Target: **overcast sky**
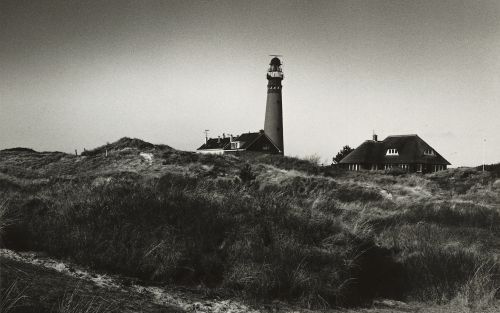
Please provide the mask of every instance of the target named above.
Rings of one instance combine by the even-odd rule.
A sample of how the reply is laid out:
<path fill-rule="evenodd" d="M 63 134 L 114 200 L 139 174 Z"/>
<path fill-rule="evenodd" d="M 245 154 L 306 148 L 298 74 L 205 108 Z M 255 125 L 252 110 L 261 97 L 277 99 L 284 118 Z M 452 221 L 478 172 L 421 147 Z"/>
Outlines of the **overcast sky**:
<path fill-rule="evenodd" d="M 0 149 L 21 146 L 42 150 L 72 151 L 92 148 L 128 136 L 185 150 L 194 150 L 204 142 L 203 130 L 209 129 L 212 137 L 225 133 L 236 134 L 263 129 L 266 95 L 266 70 L 272 54 L 284 54 L 283 102 L 285 153 L 289 155 L 308 156 L 316 153 L 329 161 L 345 143 L 355 147 L 371 137 L 373 129 L 381 138 L 397 134 L 418 134 L 455 166 L 481 164 L 484 153 L 487 163 L 500 162 L 500 1 L 203 1 L 2 1 L 0 8 Z"/>

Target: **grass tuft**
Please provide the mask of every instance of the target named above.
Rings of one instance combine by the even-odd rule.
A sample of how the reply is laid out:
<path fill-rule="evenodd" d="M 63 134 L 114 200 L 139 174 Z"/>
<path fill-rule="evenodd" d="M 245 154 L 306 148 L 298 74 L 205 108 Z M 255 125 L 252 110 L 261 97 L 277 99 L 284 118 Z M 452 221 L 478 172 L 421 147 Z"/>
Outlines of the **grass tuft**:
<path fill-rule="evenodd" d="M 494 304 L 499 288 L 495 281 L 496 270 L 497 266 L 496 264 L 483 263 L 478 265 L 471 276 L 460 289 L 457 295 L 456 300 L 459 304 L 472 310 L 475 311 L 487 308 Z"/>
<path fill-rule="evenodd" d="M 25 289 L 19 289 L 16 281 L 14 281 L 6 288 L 1 288 L 0 301 L 0 312 L 6 313 L 11 312 L 21 305 L 23 301 L 26 297 L 25 293 Z"/>
<path fill-rule="evenodd" d="M 105 313 L 118 312 L 116 308 L 114 308 L 113 303 L 105 301 L 104 299 L 97 299 L 96 297 L 92 297 L 84 296 L 79 293 L 77 288 L 70 293 L 66 293 L 58 304 L 56 312 L 59 313 Z"/>

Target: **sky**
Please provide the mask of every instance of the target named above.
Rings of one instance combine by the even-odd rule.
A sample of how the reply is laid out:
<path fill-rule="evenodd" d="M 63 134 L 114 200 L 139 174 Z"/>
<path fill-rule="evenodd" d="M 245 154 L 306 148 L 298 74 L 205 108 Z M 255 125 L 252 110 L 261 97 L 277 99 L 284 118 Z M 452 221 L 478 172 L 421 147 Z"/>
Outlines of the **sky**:
<path fill-rule="evenodd" d="M 238 134 L 263 129 L 266 98 L 266 71 L 272 54 L 283 54 L 283 89 L 284 149 L 286 155 L 304 157 L 318 154 L 326 164 L 345 145 L 356 147 L 376 133 L 382 139 L 389 135 L 417 134 L 457 167 L 500 162 L 500 1 L 418 1 L 332 1 L 146 1 L 0 0 L 0 148 L 28 147 L 41 151 L 80 151 L 93 148 L 126 136 L 169 145 L 178 149 L 193 151 L 204 142 L 204 129 L 210 129 L 209 136 L 216 137 L 224 133 Z"/>

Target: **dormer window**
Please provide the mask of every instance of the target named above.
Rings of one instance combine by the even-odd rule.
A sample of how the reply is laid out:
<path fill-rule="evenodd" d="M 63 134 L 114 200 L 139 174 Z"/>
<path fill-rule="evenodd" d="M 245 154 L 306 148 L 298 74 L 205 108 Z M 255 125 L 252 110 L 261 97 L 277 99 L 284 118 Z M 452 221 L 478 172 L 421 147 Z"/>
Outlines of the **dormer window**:
<path fill-rule="evenodd" d="M 429 156 L 434 156 L 435 154 L 434 150 L 430 149 L 426 149 L 425 151 L 424 149 L 424 155 Z"/>
<path fill-rule="evenodd" d="M 398 150 L 393 148 L 394 149 L 388 149 L 386 153 L 386 155 L 399 155 Z"/>
<path fill-rule="evenodd" d="M 231 143 L 231 149 L 238 149 L 242 146 L 241 145 L 239 141 L 234 141 L 232 142 Z"/>

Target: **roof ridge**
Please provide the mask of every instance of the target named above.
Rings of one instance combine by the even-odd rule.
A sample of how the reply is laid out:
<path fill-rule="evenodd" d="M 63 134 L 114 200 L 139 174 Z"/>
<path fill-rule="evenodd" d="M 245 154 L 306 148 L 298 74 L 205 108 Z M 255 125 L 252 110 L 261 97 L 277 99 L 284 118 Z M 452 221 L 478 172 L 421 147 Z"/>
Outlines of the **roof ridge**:
<path fill-rule="evenodd" d="M 390 135 L 385 138 L 394 137 L 402 137 L 417 136 L 418 138 L 418 134 L 408 134 L 404 135 Z"/>

